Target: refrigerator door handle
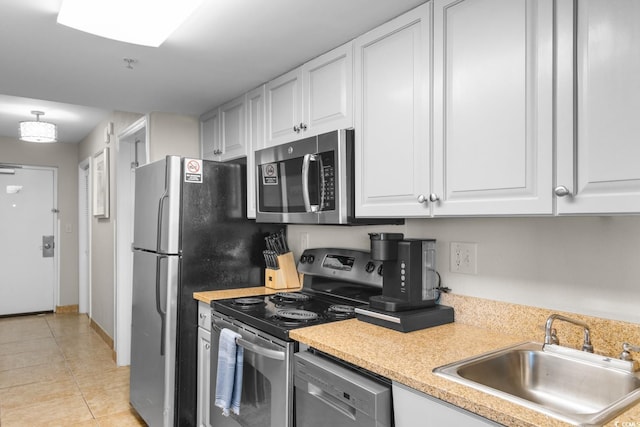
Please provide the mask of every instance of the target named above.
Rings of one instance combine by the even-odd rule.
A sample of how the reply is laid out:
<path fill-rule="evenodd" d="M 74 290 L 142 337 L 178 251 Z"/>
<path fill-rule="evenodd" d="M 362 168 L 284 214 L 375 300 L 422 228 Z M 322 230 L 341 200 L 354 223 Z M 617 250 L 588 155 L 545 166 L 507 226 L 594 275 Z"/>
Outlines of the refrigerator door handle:
<path fill-rule="evenodd" d="M 160 198 L 158 206 L 158 216 L 157 229 L 157 233 L 156 252 L 162 252 L 161 248 L 162 242 L 162 234 L 164 203 L 168 197 L 167 188 L 165 190 Z"/>
<path fill-rule="evenodd" d="M 156 277 L 155 275 L 156 283 L 156 309 L 161 318 L 161 328 L 160 351 L 160 355 L 164 357 L 165 345 L 165 327 L 166 307 L 163 309 L 161 302 L 161 279 L 160 281 L 161 273 L 161 260 L 168 257 L 164 255 L 160 255 L 156 257 Z"/>

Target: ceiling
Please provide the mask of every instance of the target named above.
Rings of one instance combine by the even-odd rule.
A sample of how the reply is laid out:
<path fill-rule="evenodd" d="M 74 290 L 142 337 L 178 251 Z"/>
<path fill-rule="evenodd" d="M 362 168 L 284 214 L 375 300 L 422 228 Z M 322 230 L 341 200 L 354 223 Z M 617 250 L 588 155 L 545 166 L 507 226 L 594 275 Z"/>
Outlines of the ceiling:
<path fill-rule="evenodd" d="M 57 24 L 56 17 L 62 0 L 2 0 L 0 12 L 0 136 L 17 137 L 18 121 L 31 119 L 30 110 L 44 110 L 43 120 L 58 124 L 60 141 L 78 143 L 112 110 L 142 113 L 157 111 L 198 115 L 311 59 L 424 2 L 418 0 L 209 0 L 158 48 L 145 47 L 101 38 Z M 124 58 L 136 59 L 129 69 Z"/>

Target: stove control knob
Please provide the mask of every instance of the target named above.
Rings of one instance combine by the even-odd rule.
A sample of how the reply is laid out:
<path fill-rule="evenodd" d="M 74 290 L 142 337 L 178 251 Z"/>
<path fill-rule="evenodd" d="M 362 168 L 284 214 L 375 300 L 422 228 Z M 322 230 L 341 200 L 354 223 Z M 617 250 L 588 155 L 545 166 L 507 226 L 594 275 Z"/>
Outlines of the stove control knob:
<path fill-rule="evenodd" d="M 302 255 L 300 258 L 300 263 L 302 263 L 303 264 L 307 262 L 307 257 L 306 255 Z"/>
<path fill-rule="evenodd" d="M 366 263 L 365 270 L 368 273 L 372 273 L 375 269 L 375 264 L 372 262 L 370 261 Z"/>
<path fill-rule="evenodd" d="M 383 264 L 381 264 L 378 269 L 377 272 L 379 276 L 383 276 Z"/>
<path fill-rule="evenodd" d="M 315 259 L 314 255 L 308 255 L 307 260 L 308 263 L 312 264 L 315 260 Z"/>

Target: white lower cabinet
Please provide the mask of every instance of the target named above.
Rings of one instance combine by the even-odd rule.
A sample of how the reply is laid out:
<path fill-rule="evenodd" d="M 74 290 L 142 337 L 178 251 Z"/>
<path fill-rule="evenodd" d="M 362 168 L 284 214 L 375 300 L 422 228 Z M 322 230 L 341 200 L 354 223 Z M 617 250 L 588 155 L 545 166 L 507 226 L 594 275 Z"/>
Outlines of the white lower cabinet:
<path fill-rule="evenodd" d="M 499 426 L 501 425 L 463 409 L 450 404 L 435 398 L 396 382 L 392 382 L 392 387 L 395 427 L 428 427 L 455 426 L 476 427 Z"/>
<path fill-rule="evenodd" d="M 210 427 L 210 359 L 211 339 L 210 324 L 211 318 L 210 313 L 211 309 L 209 305 L 203 302 L 198 302 L 198 335 L 197 370 L 197 417 L 196 421 L 198 427 Z"/>

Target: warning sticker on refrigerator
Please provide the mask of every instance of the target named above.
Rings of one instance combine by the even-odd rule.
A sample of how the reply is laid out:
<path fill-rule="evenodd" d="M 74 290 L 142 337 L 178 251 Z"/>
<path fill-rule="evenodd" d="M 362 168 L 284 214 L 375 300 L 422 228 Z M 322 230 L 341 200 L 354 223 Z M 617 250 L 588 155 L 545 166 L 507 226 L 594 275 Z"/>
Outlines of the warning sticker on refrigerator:
<path fill-rule="evenodd" d="M 193 159 L 185 158 L 184 163 L 184 181 L 191 183 L 203 183 L 202 170 L 202 159 Z"/>
<path fill-rule="evenodd" d="M 266 164 L 262 165 L 262 177 L 263 185 L 278 185 L 278 176 L 277 163 Z"/>

